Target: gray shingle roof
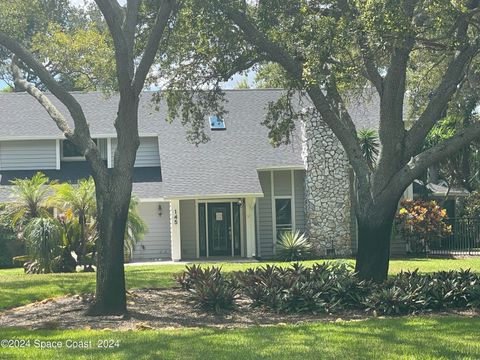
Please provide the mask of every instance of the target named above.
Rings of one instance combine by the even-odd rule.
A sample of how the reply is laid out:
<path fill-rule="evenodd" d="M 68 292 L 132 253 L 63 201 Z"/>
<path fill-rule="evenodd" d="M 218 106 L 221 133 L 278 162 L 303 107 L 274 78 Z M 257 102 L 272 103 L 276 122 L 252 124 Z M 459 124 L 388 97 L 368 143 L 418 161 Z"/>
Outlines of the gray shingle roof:
<path fill-rule="evenodd" d="M 206 131 L 211 140 L 207 143 L 196 146 L 186 141 L 186 130 L 177 120 L 170 124 L 165 121 L 166 108 L 160 103 L 160 111 L 156 111 L 150 100 L 153 93 L 143 93 L 139 109 L 139 134 L 158 134 L 159 142 L 163 183 L 135 185 L 134 190 L 139 197 L 182 197 L 254 194 L 263 194 L 256 170 L 265 168 L 304 167 L 301 155 L 300 125 L 298 126 L 291 145 L 274 148 L 269 144 L 268 131 L 261 123 L 264 118 L 268 102 L 276 100 L 281 94 L 281 90 L 234 90 L 226 92 L 228 114 L 224 118 L 226 125 L 226 131 L 211 131 L 205 119 Z M 0 94 L 0 140 L 9 137 L 21 138 L 60 137 L 60 133 L 42 107 L 28 94 Z M 83 108 L 93 136 L 115 134 L 113 125 L 118 103 L 118 95 L 107 97 L 100 93 L 74 93 Z M 350 104 L 354 119 L 359 128 L 370 127 L 378 127 L 377 106 Z M 52 97 L 52 101 L 66 114 L 66 109 Z"/>

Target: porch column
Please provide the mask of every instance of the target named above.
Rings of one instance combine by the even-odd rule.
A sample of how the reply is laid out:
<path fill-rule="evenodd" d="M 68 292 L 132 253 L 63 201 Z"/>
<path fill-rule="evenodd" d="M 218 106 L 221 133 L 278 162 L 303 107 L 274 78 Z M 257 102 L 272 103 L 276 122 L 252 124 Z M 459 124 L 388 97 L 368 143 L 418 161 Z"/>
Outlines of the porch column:
<path fill-rule="evenodd" d="M 170 200 L 170 218 L 171 240 L 171 257 L 173 261 L 179 261 L 181 258 L 181 248 L 180 225 L 180 200 Z"/>
<path fill-rule="evenodd" d="M 256 198 L 252 197 L 245 198 L 246 226 L 246 254 L 245 254 L 247 258 L 251 258 L 256 256 L 256 243 L 255 220 L 255 208 Z"/>

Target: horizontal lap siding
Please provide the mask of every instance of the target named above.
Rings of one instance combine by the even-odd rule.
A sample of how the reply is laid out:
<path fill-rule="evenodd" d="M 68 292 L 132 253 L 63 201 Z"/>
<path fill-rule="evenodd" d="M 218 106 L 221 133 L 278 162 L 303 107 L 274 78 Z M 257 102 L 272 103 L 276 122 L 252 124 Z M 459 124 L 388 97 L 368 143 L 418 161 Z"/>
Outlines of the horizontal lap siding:
<path fill-rule="evenodd" d="M 295 170 L 294 172 L 295 206 L 295 212 L 296 230 L 299 230 L 301 232 L 305 232 L 306 228 L 305 223 L 305 201 L 304 188 L 304 184 L 305 170 Z"/>
<path fill-rule="evenodd" d="M 133 256 L 133 261 L 164 259 L 171 259 L 171 253 L 170 226 L 170 220 L 169 216 L 170 212 L 168 202 L 144 202 L 139 204 L 139 213 L 141 217 L 146 223 L 148 227 L 148 231 L 145 235 L 143 240 L 136 244 Z M 159 215 L 159 206 L 162 207 L 161 215 Z"/>
<path fill-rule="evenodd" d="M 258 173 L 261 186 L 264 194 L 264 198 L 258 198 L 257 203 L 258 234 L 259 239 L 258 243 L 260 247 L 260 257 L 269 257 L 273 256 L 273 233 L 271 197 L 272 195 L 270 172 L 268 171 L 262 171 Z"/>
<path fill-rule="evenodd" d="M 160 157 L 159 152 L 158 137 L 140 137 L 140 144 L 136 156 L 135 167 L 156 167 L 160 166 Z M 117 146 L 117 139 L 113 138 L 111 141 L 112 151 L 112 162 L 113 164 L 115 151 Z"/>
<path fill-rule="evenodd" d="M 180 200 L 180 226 L 181 248 L 181 255 L 182 259 L 191 259 L 197 257 L 196 250 L 196 221 L 195 200 Z"/>
<path fill-rule="evenodd" d="M 26 140 L 24 141 L 5 141 L 0 143 L 0 170 L 41 170 L 56 169 L 56 140 Z"/>

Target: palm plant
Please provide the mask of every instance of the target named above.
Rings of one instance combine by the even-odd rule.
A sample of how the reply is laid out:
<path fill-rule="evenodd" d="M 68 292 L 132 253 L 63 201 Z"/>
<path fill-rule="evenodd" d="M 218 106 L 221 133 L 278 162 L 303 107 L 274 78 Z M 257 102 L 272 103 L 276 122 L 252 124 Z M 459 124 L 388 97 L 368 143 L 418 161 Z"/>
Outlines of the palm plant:
<path fill-rule="evenodd" d="M 39 171 L 30 179 L 16 179 L 11 181 L 12 186 L 12 196 L 14 200 L 13 202 L 8 204 L 5 210 L 11 222 L 12 226 L 17 227 L 25 225 L 32 219 L 51 216 L 48 210 L 47 201 L 51 191 L 48 185 L 56 184 L 55 181 L 50 182 L 49 178 Z"/>
<path fill-rule="evenodd" d="M 62 230 L 58 220 L 51 218 L 33 218 L 25 227 L 24 236 L 27 246 L 27 250 L 31 259 L 35 259 L 35 261 L 28 263 L 30 270 L 29 272 L 42 273 L 48 273 L 52 271 L 52 263 L 55 258 L 61 254 L 61 238 Z"/>
<path fill-rule="evenodd" d="M 367 162 L 369 167 L 373 170 L 375 166 L 377 160 L 378 154 L 379 156 L 380 145 L 377 131 L 373 129 L 363 129 L 358 131 L 357 135 L 361 150 Z"/>
<path fill-rule="evenodd" d="M 132 197 L 130 202 L 128 215 L 125 233 L 125 252 L 128 258 L 132 255 L 135 245 L 138 241 L 142 240 L 144 235 L 148 229 L 146 224 L 141 217 L 138 212 L 138 200 L 134 197 Z"/>
<path fill-rule="evenodd" d="M 52 203 L 66 211 L 67 217 L 73 214 L 78 218 L 78 224 L 80 231 L 79 242 L 78 247 L 76 252 L 78 257 L 79 264 L 83 264 L 87 270 L 87 264 L 85 260 L 88 240 L 88 231 L 87 224 L 89 220 L 94 217 L 96 210 L 95 185 L 92 177 L 88 179 L 80 180 L 77 185 L 66 183 L 55 185 L 55 193 L 52 199 Z"/>

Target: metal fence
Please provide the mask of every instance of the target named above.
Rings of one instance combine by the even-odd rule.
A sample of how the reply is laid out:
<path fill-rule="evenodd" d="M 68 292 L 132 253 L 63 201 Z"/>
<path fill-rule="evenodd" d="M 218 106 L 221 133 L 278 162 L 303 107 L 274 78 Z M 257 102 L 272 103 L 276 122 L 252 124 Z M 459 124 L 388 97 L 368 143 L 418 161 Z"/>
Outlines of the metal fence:
<path fill-rule="evenodd" d="M 426 252 L 430 254 L 447 255 L 480 255 L 480 219 L 476 218 L 469 218 L 463 217 L 461 218 L 454 218 L 446 219 L 446 223 L 452 226 L 452 231 L 451 235 L 444 237 L 434 237 L 430 239 Z"/>

